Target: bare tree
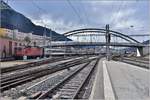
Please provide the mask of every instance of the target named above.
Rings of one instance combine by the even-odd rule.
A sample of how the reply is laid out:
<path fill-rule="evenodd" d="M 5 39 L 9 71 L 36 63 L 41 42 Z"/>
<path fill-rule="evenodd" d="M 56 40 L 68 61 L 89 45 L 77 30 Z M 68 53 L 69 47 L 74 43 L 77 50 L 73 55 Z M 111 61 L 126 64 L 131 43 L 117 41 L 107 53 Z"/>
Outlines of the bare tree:
<path fill-rule="evenodd" d="M 30 37 L 26 36 L 24 39 L 25 42 L 26 40 L 27 46 L 30 46 L 28 45 L 32 42 L 31 41 Z"/>

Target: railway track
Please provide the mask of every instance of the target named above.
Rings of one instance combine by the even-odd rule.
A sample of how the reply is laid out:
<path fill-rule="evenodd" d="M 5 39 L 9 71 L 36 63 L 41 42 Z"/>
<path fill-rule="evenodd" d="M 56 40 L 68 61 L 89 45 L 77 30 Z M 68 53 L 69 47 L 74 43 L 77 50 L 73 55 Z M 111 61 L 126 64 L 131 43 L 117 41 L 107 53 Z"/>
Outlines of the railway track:
<path fill-rule="evenodd" d="M 61 70 L 66 69 L 79 64 L 83 63 L 87 61 L 90 61 L 90 59 L 80 58 L 81 59 L 76 59 L 71 61 L 65 62 L 52 66 L 47 66 L 36 69 L 24 71 L 22 72 L 18 72 L 17 74 L 7 75 L 1 77 L 1 85 L 0 90 L 3 91 L 4 91 L 17 86 L 23 84 L 27 82 L 41 77 L 47 75 Z"/>
<path fill-rule="evenodd" d="M 145 61 L 149 61 L 149 59 L 148 58 L 140 57 L 125 57 L 128 58 L 139 60 Z"/>
<path fill-rule="evenodd" d="M 1 68 L 0 71 L 1 69 L 1 74 L 7 73 L 15 71 L 18 71 L 29 68 L 39 66 L 43 64 L 46 64 L 58 61 L 69 59 L 70 58 L 63 58 L 57 57 L 59 58 L 51 58 L 38 61 L 27 63 L 28 64 L 17 65 L 9 67 Z"/>
<path fill-rule="evenodd" d="M 25 76 L 26 74 L 26 76 L 40 72 L 47 70 L 51 70 L 56 68 L 60 66 L 64 66 L 68 64 L 76 62 L 81 60 L 81 61 L 85 58 L 74 58 L 76 59 L 65 60 L 58 62 L 55 63 L 55 62 L 51 64 L 48 64 L 40 66 L 30 68 L 21 70 L 22 71 L 18 71 L 18 70 L 14 72 L 10 73 L 2 74 L 1 77 L 1 82 L 7 80 L 13 79 Z"/>
<path fill-rule="evenodd" d="M 80 99 L 82 98 L 81 93 L 82 95 L 81 91 L 82 89 L 86 84 L 89 79 L 90 76 L 94 70 L 97 64 L 98 60 L 99 59 L 95 60 L 94 60 L 79 68 L 72 73 L 71 73 L 68 75 L 62 80 L 57 83 L 56 84 L 46 91 L 41 91 L 36 93 L 29 97 L 29 99 L 38 99 L 36 100 L 43 99 Z"/>
<path fill-rule="evenodd" d="M 149 69 L 149 61 L 150 60 L 141 58 L 131 57 L 124 57 L 120 58 L 114 58 L 114 60 L 120 61 L 126 63 L 137 66 L 144 68 Z"/>

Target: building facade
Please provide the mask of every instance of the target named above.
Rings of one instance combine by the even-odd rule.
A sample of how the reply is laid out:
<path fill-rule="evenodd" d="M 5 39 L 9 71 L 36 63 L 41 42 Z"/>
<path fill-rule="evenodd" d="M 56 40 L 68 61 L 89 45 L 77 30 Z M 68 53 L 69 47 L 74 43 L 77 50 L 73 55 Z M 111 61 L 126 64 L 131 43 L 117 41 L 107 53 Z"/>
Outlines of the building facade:
<path fill-rule="evenodd" d="M 11 39 L 1 38 L 0 39 L 0 59 L 9 58 L 9 57 L 13 57 L 15 53 L 15 47 L 16 47 L 24 45 L 24 42 L 20 41 L 16 41 Z"/>
<path fill-rule="evenodd" d="M 37 35 L 30 33 L 19 32 L 18 30 L 12 30 L 4 28 L 0 28 L 0 37 L 4 37 L 15 40 L 24 41 L 25 41 L 25 38 L 28 37 L 29 37 L 29 38 L 31 41 L 29 45 L 33 46 L 33 45 L 37 44 L 35 45 L 38 46 L 49 45 L 50 37 L 43 36 Z"/>
<path fill-rule="evenodd" d="M 20 32 L 17 30 L 13 30 L 2 28 L 0 28 L 0 59 L 3 59 L 9 57 L 13 57 L 13 56 L 15 53 L 15 47 L 28 45 L 31 46 L 36 46 L 34 45 L 38 46 L 49 45 L 48 42 L 49 44 L 50 37 L 46 37 L 38 35 L 35 35 L 31 33 L 26 33 Z M 27 37 L 30 39 L 30 43 L 28 44 L 27 41 L 25 41 L 26 36 Z"/>

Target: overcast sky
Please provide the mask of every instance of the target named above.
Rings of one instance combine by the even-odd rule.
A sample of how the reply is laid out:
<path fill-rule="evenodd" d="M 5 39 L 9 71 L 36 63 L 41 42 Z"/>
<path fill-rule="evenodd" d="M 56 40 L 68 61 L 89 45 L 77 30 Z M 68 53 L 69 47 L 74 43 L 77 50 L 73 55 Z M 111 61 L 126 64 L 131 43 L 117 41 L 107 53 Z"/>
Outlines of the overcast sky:
<path fill-rule="evenodd" d="M 113 0 L 101 0 L 103 1 L 97 0 L 8 0 L 8 4 L 14 9 L 19 12 L 23 14 L 27 17 L 31 19 L 33 23 L 40 25 L 45 26 L 54 30 L 57 32 L 61 33 L 66 32 L 70 30 L 82 28 L 92 27 L 97 28 L 104 28 L 106 24 L 110 24 L 110 28 L 114 30 L 120 31 L 126 34 L 148 34 L 149 30 L 150 15 L 149 12 L 150 0 L 125 0 L 127 1 L 119 0 L 121 1 Z"/>

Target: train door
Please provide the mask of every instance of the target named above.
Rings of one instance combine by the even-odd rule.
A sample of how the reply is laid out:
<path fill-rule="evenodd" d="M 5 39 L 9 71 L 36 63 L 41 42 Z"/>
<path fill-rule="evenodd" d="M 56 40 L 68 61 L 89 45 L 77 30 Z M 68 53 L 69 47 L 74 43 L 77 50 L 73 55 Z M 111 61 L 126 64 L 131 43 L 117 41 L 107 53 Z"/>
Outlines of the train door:
<path fill-rule="evenodd" d="M 12 41 L 9 41 L 9 55 L 12 56 Z"/>

